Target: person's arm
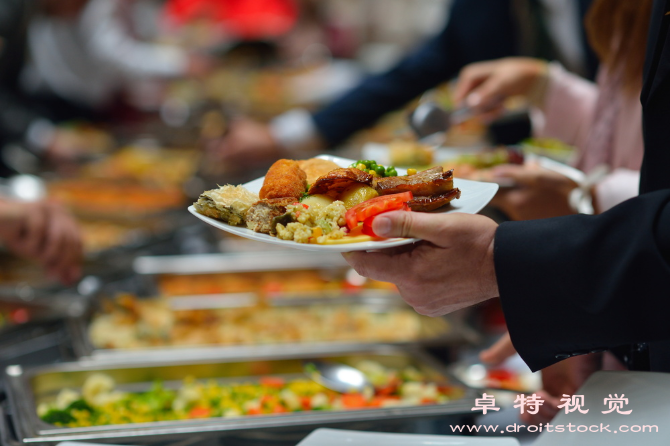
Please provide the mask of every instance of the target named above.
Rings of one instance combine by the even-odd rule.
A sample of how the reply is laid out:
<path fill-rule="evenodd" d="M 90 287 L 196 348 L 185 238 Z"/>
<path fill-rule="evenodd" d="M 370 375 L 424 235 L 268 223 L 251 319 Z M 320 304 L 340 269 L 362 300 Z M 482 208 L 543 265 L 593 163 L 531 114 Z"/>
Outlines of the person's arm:
<path fill-rule="evenodd" d="M 81 17 L 79 26 L 92 52 L 101 61 L 129 76 L 177 76 L 184 75 L 189 67 L 189 57 L 186 52 L 176 47 L 142 42 L 131 36 L 119 16 L 119 0 L 92 0 L 87 6 Z"/>
<path fill-rule="evenodd" d="M 494 261 L 501 300 L 511 337 L 516 349 L 532 370 L 538 370 L 571 356 L 604 350 L 627 344 L 670 339 L 670 326 L 667 322 L 670 306 L 667 285 L 670 281 L 670 191 L 664 190 L 632 199 L 599 216 L 572 216 L 525 222 L 503 223 L 496 232 Z"/>
<path fill-rule="evenodd" d="M 372 225 L 375 233 L 384 237 L 412 237 L 424 240 L 411 246 L 371 253 L 358 252 L 345 254 L 346 260 L 363 276 L 396 284 L 403 298 L 421 314 L 438 316 L 500 296 L 512 341 L 519 354 L 533 370 L 539 370 L 574 355 L 606 350 L 629 344 L 670 339 L 670 326 L 667 322 L 670 306 L 667 285 L 670 281 L 670 188 L 634 198 L 598 216 L 579 215 L 497 225 L 486 217 L 466 214 L 430 214 L 415 212 L 389 212 L 375 218 Z"/>
<path fill-rule="evenodd" d="M 567 71 L 560 64 L 552 63 L 548 68 L 545 90 L 542 98 L 538 98 L 539 106 L 530 113 L 533 119 L 533 132 L 536 136 L 554 138 L 578 147 L 584 147 L 591 125 L 598 96 L 598 88 L 596 84 Z"/>
<path fill-rule="evenodd" d="M 357 131 L 372 125 L 387 112 L 398 109 L 424 92 L 456 76 L 462 67 L 474 61 L 494 59 L 516 54 L 515 34 L 511 27 L 512 21 L 509 1 L 491 0 L 473 2 L 469 0 L 456 0 L 451 8 L 448 23 L 440 33 L 387 72 L 371 77 L 336 101 L 313 115 L 313 120 L 318 132 L 330 147 L 336 146 Z"/>

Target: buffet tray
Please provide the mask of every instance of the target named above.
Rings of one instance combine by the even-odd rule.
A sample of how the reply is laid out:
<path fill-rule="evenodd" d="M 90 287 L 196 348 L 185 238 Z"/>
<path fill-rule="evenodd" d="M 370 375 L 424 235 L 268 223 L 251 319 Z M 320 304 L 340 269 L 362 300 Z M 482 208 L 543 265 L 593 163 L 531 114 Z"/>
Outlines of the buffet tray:
<path fill-rule="evenodd" d="M 172 439 L 187 439 L 195 435 L 223 435 L 242 432 L 320 426 L 332 426 L 361 421 L 383 422 L 389 420 L 421 418 L 470 413 L 474 403 L 475 391 L 465 388 L 464 398 L 441 404 L 344 411 L 319 411 L 236 418 L 218 418 L 73 428 L 59 427 L 45 423 L 37 416 L 36 409 L 40 402 L 54 398 L 62 388 L 80 388 L 89 375 L 101 372 L 113 377 L 119 390 L 140 391 L 148 389 L 153 381 L 160 380 L 168 388 L 179 384 L 184 377 L 191 376 L 197 379 L 254 380 L 263 375 L 301 374 L 304 361 L 324 359 L 350 364 L 358 359 L 370 359 L 390 367 L 414 366 L 435 381 L 447 380 L 454 385 L 461 384 L 430 357 L 416 349 L 402 349 L 386 346 L 372 348 L 360 346 L 356 348 L 309 354 L 269 353 L 263 356 L 244 356 L 194 361 L 167 360 L 141 363 L 122 363 L 106 364 L 94 361 L 82 361 L 25 369 L 17 365 L 6 367 L 5 374 L 12 424 L 18 440 L 24 444 L 42 443 L 47 444 L 63 441 L 90 441 L 139 444 Z"/>
<path fill-rule="evenodd" d="M 381 345 L 408 346 L 432 346 L 474 344 L 479 341 L 479 336 L 459 314 L 445 316 L 441 318 L 432 318 L 421 316 L 420 336 L 414 340 L 392 342 L 374 341 L 354 341 L 296 342 L 235 345 L 188 345 L 126 349 L 99 348 L 94 345 L 89 336 L 89 327 L 94 312 L 89 312 L 86 316 L 70 318 L 67 323 L 75 355 L 80 358 L 105 362 L 127 361 L 132 362 L 142 362 L 173 357 L 196 359 L 206 357 L 235 357 L 241 355 L 264 355 L 270 352 L 309 354 L 315 352 L 328 352 L 361 347 L 370 348 Z M 373 290 L 356 295 L 339 298 L 315 298 L 279 299 L 272 300 L 267 304 L 276 307 L 300 307 L 354 305 L 361 306 L 373 313 L 386 312 L 394 309 L 409 308 L 399 295 L 377 294 Z M 254 304 L 240 296 L 237 307 Z"/>

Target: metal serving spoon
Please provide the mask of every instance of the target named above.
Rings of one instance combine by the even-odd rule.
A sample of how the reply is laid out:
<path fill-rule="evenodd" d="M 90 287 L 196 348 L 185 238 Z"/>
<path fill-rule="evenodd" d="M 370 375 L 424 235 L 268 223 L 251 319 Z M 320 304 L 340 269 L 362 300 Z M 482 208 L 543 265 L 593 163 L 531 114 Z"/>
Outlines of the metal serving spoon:
<path fill-rule="evenodd" d="M 305 362 L 304 367 L 305 372 L 308 377 L 323 386 L 340 393 L 345 393 L 353 391 L 360 392 L 367 388 L 372 388 L 372 385 L 361 371 L 357 369 L 343 364 L 316 360 Z"/>

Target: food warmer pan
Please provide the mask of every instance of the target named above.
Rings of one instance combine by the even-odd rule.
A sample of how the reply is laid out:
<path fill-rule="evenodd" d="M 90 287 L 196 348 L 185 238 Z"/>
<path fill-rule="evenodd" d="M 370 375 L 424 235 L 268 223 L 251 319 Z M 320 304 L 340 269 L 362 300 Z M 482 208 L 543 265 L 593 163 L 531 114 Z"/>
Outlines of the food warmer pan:
<path fill-rule="evenodd" d="M 47 424 L 38 417 L 36 410 L 41 402 L 53 400 L 62 388 L 80 389 L 87 377 L 95 373 L 103 373 L 113 378 L 117 389 L 129 392 L 147 391 L 156 380 L 162 381 L 164 388 L 177 388 L 185 377 L 223 382 L 253 382 L 262 376 L 303 377 L 303 365 L 306 361 L 325 360 L 353 364 L 363 359 L 375 361 L 387 367 L 399 367 L 414 366 L 432 382 L 462 386 L 430 357 L 416 349 L 401 349 L 387 346 L 373 349 L 365 348 L 318 354 L 304 355 L 269 354 L 264 357 L 241 357 L 218 360 L 184 361 L 167 360 L 142 364 L 130 363 L 103 364 L 95 361 L 84 361 L 58 364 L 29 369 L 16 365 L 7 367 L 5 373 L 10 411 L 12 415 L 9 420 L 18 442 L 25 444 L 52 444 L 63 441 L 90 441 L 110 443 L 146 444 L 158 442 L 188 440 L 196 437 L 225 436 L 302 429 L 305 435 L 315 427 L 352 425 L 350 423 L 367 422 L 373 431 L 386 423 L 397 424 L 405 420 L 439 418 L 470 414 L 476 395 L 473 390 L 463 387 L 462 399 L 455 398 L 445 403 L 421 406 L 403 406 L 344 411 L 307 411 L 274 415 L 244 416 L 233 418 L 215 418 L 71 428 Z"/>

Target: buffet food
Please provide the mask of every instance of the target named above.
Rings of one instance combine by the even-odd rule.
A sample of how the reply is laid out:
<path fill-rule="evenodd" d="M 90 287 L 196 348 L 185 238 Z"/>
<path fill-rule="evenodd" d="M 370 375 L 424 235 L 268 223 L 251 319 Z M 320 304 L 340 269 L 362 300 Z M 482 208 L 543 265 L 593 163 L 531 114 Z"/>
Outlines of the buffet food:
<path fill-rule="evenodd" d="M 116 218 L 132 216 L 143 216 L 154 213 L 162 212 L 180 207 L 184 199 L 184 193 L 177 187 L 160 187 L 146 186 L 134 183 L 105 180 L 81 179 L 60 180 L 50 183 L 48 187 L 50 196 L 60 201 L 74 212 L 81 215 L 112 216 Z"/>
<path fill-rule="evenodd" d="M 210 418 L 230 418 L 284 414 L 294 412 L 317 411 L 340 411 L 434 404 L 440 404 L 462 397 L 463 392 L 461 388 L 440 383 L 430 382 L 426 376 L 416 368 L 409 366 L 402 369 L 392 369 L 370 360 L 363 360 L 355 365 L 366 377 L 373 386 L 361 392 L 338 393 L 304 377 L 264 376 L 239 382 L 219 382 L 215 380 L 200 381 L 187 377 L 178 389 L 168 388 L 158 381 L 146 392 L 126 392 L 116 389 L 112 376 L 100 373 L 93 374 L 88 377 L 80 390 L 66 389 L 61 390 L 54 401 L 41 403 L 36 410 L 43 421 L 62 427 L 79 427 Z"/>
<path fill-rule="evenodd" d="M 371 160 L 360 160 L 345 168 L 338 167 L 332 161 L 316 158 L 300 162 L 286 159 L 278 160 L 268 170 L 257 197 L 242 187 L 228 185 L 203 193 L 193 207 L 198 213 L 221 220 L 232 225 L 245 225 L 248 229 L 298 243 L 333 244 L 369 241 L 381 239 L 372 231 L 372 221 L 379 214 L 395 210 L 427 212 L 440 208 L 460 197 L 460 190 L 453 185 L 453 170 L 446 171 L 440 166 L 420 172 L 409 170 L 408 175 L 400 176 L 393 166 L 384 167 Z"/>
<path fill-rule="evenodd" d="M 82 176 L 86 178 L 97 178 L 138 182 L 155 186 L 172 187 L 178 187 L 182 185 L 194 175 L 198 167 L 200 155 L 196 150 L 186 149 L 170 149 L 158 147 L 128 146 L 122 148 L 113 154 L 103 159 L 92 162 L 83 167 L 81 171 Z"/>
<path fill-rule="evenodd" d="M 355 280 L 347 280 L 344 272 L 305 270 L 296 271 L 277 271 L 207 274 L 175 274 L 163 275 L 159 277 L 157 283 L 160 294 L 164 296 L 180 296 L 243 293 L 252 293 L 273 299 L 285 297 L 294 298 L 341 297 L 350 292 L 358 292 L 362 290 L 378 290 L 384 292 L 398 292 L 394 285 L 390 283 L 371 280 L 357 275 Z"/>
<path fill-rule="evenodd" d="M 173 310 L 170 300 L 162 298 L 138 299 L 131 295 L 122 295 L 113 301 L 109 301 L 101 313 L 95 315 L 88 329 L 89 337 L 95 347 L 109 349 L 130 349 L 173 346 L 216 345 L 220 346 L 318 342 L 412 342 L 427 335 L 423 322 L 427 319 L 417 314 L 408 307 L 390 308 L 380 311 L 371 311 L 368 306 L 352 304 L 269 306 L 263 304 L 239 308 L 215 308 L 184 310 Z M 448 331 L 447 321 L 440 319 L 431 319 L 431 329 L 442 334 Z"/>

